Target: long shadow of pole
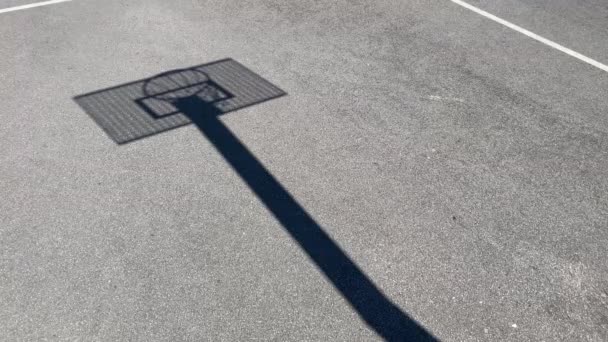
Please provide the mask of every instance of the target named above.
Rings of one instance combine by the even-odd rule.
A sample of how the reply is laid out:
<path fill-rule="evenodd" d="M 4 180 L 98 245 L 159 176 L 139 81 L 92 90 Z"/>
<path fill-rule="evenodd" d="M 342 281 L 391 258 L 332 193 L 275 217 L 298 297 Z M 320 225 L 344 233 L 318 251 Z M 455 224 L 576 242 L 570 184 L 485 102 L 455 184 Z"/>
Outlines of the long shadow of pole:
<path fill-rule="evenodd" d="M 292 237 L 322 271 L 328 279 L 370 327 L 386 341 L 436 341 L 438 340 L 404 313 L 384 295 L 347 255 L 298 203 L 247 148 L 219 119 L 220 112 L 212 105 L 195 96 L 178 99 L 173 103 L 180 111 L 189 117 L 202 133 L 245 182 Z"/>

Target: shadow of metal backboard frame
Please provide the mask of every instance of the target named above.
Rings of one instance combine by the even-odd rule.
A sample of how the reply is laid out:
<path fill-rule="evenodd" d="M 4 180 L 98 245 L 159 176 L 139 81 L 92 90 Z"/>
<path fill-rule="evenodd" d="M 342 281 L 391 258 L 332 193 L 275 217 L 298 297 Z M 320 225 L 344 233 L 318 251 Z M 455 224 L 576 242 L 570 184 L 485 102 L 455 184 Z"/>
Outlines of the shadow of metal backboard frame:
<path fill-rule="evenodd" d="M 145 95 L 144 88 L 145 83 L 152 78 L 147 78 L 77 96 L 73 100 L 118 144 L 123 144 L 183 126 L 191 123 L 189 117 L 167 102 L 160 101 Z M 233 59 L 223 59 L 217 61 L 188 68 L 194 70 L 203 72 L 208 75 L 215 88 L 221 89 L 224 96 L 212 104 L 220 115 L 286 95 L 284 91 L 247 68 Z"/>

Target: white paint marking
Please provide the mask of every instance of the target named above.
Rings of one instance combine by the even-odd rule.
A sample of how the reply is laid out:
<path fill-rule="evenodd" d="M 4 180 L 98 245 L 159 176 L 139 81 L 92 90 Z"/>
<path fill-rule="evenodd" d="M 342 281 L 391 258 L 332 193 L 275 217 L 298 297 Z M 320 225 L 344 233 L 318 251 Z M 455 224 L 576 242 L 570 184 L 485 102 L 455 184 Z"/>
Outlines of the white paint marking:
<path fill-rule="evenodd" d="M 496 22 L 536 40 L 562 52 L 567 54 L 602 70 L 608 72 L 608 66 L 561 45 L 534 33 L 514 24 L 493 15 L 487 12 L 460 0 L 450 0 L 450 1 Z"/>
<path fill-rule="evenodd" d="M 443 97 L 436 95 L 431 95 L 427 97 L 427 99 L 435 101 L 439 101 L 456 102 L 464 103 L 465 102 L 464 100 L 460 98 L 450 97 Z"/>
<path fill-rule="evenodd" d="M 72 1 L 70 0 L 49 0 L 51 1 L 47 1 L 34 3 L 6 8 L 0 9 L 0 14 L 10 12 L 27 9 L 37 7 L 55 4 L 63 2 Z"/>

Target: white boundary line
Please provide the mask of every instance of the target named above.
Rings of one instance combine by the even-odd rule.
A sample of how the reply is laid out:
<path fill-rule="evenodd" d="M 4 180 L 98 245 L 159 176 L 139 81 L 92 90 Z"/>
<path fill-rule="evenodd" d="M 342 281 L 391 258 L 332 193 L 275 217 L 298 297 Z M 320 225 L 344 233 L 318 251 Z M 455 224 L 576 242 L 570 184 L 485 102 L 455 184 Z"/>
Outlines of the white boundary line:
<path fill-rule="evenodd" d="M 63 2 L 72 1 L 70 0 L 49 0 L 51 1 L 46 1 L 17 6 L 6 8 L 0 9 L 0 14 L 15 11 L 38 7 L 42 6 L 55 4 Z"/>
<path fill-rule="evenodd" d="M 450 0 L 450 1 L 496 22 L 525 35 L 540 42 L 560 51 L 602 70 L 608 72 L 608 66 L 599 62 L 561 45 L 534 33 L 514 24 L 493 15 L 472 5 L 471 5 L 460 0 Z"/>

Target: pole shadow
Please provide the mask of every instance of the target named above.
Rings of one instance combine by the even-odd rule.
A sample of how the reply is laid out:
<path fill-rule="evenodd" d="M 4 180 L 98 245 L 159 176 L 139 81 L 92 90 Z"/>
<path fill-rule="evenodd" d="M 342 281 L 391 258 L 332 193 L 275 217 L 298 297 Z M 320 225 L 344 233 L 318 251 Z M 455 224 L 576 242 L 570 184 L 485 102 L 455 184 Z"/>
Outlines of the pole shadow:
<path fill-rule="evenodd" d="M 169 72 L 147 79 L 77 97 L 75 99 L 104 129 L 118 143 L 126 142 L 116 138 L 125 136 L 120 127 L 103 127 L 105 121 L 98 119 L 108 110 L 120 110 L 115 103 L 103 103 L 119 96 L 106 96 L 108 91 L 115 92 L 125 86 L 129 88 L 136 84 L 141 91 L 130 94 L 132 102 L 151 119 L 156 120 L 182 114 L 182 119 L 176 121 L 180 126 L 186 123 L 193 123 L 255 194 L 267 209 L 271 213 L 357 313 L 364 322 L 386 341 L 439 341 L 387 298 L 381 291 L 248 149 L 218 117 L 224 113 L 286 94 L 233 60 L 224 60 L 215 63 L 236 63 L 233 70 L 240 69 L 236 74 L 220 77 L 205 69 L 206 65 Z M 132 140 L 151 135 L 149 126 L 140 133 L 131 131 Z M 230 106 L 244 94 L 250 98 L 239 106 Z M 240 76 L 247 81 L 238 83 Z M 252 74 L 259 78 L 252 82 Z M 228 79 L 235 82 L 221 82 Z"/>

